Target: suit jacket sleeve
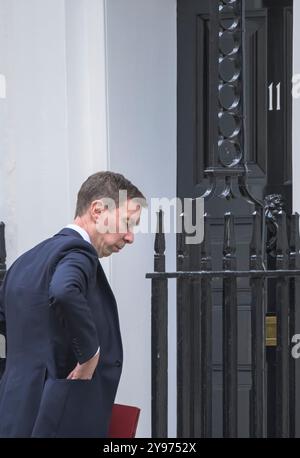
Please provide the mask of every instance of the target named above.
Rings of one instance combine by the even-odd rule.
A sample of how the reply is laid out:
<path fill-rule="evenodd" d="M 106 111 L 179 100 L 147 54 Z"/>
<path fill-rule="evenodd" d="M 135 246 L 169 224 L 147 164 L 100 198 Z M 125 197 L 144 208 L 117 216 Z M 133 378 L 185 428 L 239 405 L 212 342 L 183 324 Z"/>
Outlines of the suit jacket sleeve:
<path fill-rule="evenodd" d="M 4 302 L 4 295 L 3 288 L 4 290 L 3 283 L 2 282 L 2 286 L 0 286 L 0 334 L 6 337 L 6 323 L 5 319 Z M 0 358 L 0 379 L 5 369 L 5 365 L 6 359 L 4 358 Z"/>
<path fill-rule="evenodd" d="M 87 293 L 91 279 L 95 271 L 95 260 L 82 250 L 72 250 L 62 258 L 62 259 L 57 265 L 51 280 L 49 288 L 49 297 L 51 306 L 59 308 L 59 314 L 63 317 L 74 353 L 80 365 L 85 362 L 95 355 L 99 347 L 98 335 L 90 308 L 87 302 Z"/>

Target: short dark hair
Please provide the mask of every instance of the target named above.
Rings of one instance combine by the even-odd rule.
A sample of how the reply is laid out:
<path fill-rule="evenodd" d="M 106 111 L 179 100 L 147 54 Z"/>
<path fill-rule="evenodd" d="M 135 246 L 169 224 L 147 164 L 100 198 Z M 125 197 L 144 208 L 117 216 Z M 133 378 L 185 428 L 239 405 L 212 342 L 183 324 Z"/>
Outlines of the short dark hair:
<path fill-rule="evenodd" d="M 103 198 L 108 198 L 113 199 L 117 207 L 119 206 L 119 191 L 124 189 L 127 193 L 127 198 L 129 199 L 138 198 L 144 200 L 144 206 L 146 206 L 146 199 L 140 190 L 121 174 L 108 171 L 100 171 L 88 177 L 86 181 L 82 185 L 77 196 L 77 201 L 75 214 L 75 218 L 78 216 L 82 216 L 87 210 L 90 204 L 95 200 Z"/>

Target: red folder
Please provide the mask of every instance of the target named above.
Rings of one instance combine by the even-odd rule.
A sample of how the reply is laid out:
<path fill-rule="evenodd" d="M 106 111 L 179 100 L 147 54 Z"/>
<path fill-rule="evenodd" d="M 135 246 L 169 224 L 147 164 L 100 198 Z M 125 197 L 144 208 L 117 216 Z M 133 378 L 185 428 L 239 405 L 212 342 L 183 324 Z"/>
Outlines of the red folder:
<path fill-rule="evenodd" d="M 136 407 L 132 406 L 118 404 L 114 404 L 113 406 L 111 419 L 108 434 L 108 438 L 134 438 L 135 436 L 140 413 L 140 409 Z"/>

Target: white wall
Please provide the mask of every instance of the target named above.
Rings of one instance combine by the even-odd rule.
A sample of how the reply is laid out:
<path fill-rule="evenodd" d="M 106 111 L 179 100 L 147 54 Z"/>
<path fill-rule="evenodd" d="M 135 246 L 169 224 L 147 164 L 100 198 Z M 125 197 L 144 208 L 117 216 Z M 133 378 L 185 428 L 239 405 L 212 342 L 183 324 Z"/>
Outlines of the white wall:
<path fill-rule="evenodd" d="M 300 213 L 300 173 L 299 175 L 300 167 L 300 131 L 299 127 L 300 121 L 300 98 L 294 98 L 293 99 L 293 211 Z M 300 14 L 300 1 L 294 0 L 293 5 L 294 10 L 293 12 L 294 16 L 293 19 L 294 23 L 293 30 L 293 75 L 300 75 L 300 32 L 299 28 Z M 295 420 L 296 424 L 296 431 L 299 435 L 300 427 L 300 412 L 296 410 L 296 416 Z M 296 388 L 296 405 L 299 405 L 300 391 L 298 385 Z M 296 376 L 299 381 L 300 374 L 299 361 L 296 361 Z M 296 92 L 300 97 L 299 83 L 295 86 Z M 296 333 L 300 331 L 296 329 Z"/>
<path fill-rule="evenodd" d="M 93 171 L 109 168 L 123 173 L 142 189 L 147 197 L 156 196 L 174 197 L 176 191 L 176 0 L 0 0 L 0 73 L 5 75 L 7 83 L 7 98 L 0 100 L 0 217 L 6 224 L 6 236 L 9 266 L 16 257 L 72 220 L 77 190 L 83 180 Z M 128 247 L 104 266 L 112 276 L 111 282 L 118 301 L 124 349 L 124 368 L 116 401 L 138 406 L 142 409 L 137 436 L 150 437 L 151 382 L 150 281 L 145 279 L 145 273 L 153 270 L 153 235 L 137 234 L 135 245 Z M 170 436 L 175 437 L 176 400 L 175 339 L 176 328 L 174 290 L 170 294 L 170 411 Z M 168 254 L 167 269 L 175 269 L 175 237 L 167 237 Z M 110 117 L 107 122 L 107 105 Z"/>
<path fill-rule="evenodd" d="M 300 98 L 293 98 L 293 211 L 300 213 L 300 178 L 299 174 L 300 166 L 300 131 L 299 127 L 300 121 Z M 299 27 L 300 15 L 300 2 L 295 0 L 294 3 L 294 11 L 293 44 L 293 48 L 294 52 L 293 57 L 293 74 L 296 75 L 296 74 L 300 75 L 300 31 Z M 299 95 L 300 96 L 300 91 L 298 89 Z"/>
<path fill-rule="evenodd" d="M 7 84 L 7 99 L 0 102 L 1 123 L 1 151 L 0 155 L 1 171 L 0 213 L 7 226 L 6 235 L 8 255 L 8 263 L 23 251 L 58 229 L 59 222 L 63 222 L 70 209 L 68 182 L 67 134 L 65 46 L 65 27 L 64 4 L 59 0 L 43 2 L 36 0 L 21 1 L 15 0 L 0 0 L 0 49 L 1 61 L 0 72 L 6 76 Z"/>
<path fill-rule="evenodd" d="M 0 0 L 0 74 L 5 76 L 7 86 L 6 99 L 0 99 L 0 219 L 6 223 L 7 267 L 22 253 L 44 239 L 52 235 L 73 220 L 76 194 L 82 182 L 90 174 L 107 167 L 106 74 L 104 0 Z M 4 346 L 0 338 L 0 356 L 3 356 Z M 105 261 L 104 268 L 109 274 L 109 261 Z"/>
<path fill-rule="evenodd" d="M 107 0 L 107 52 L 108 74 L 109 150 L 110 169 L 123 173 L 139 187 L 147 197 L 176 197 L 176 0 Z M 118 301 L 124 349 L 124 367 L 117 398 L 120 402 L 139 406 L 142 410 L 137 433 L 137 437 L 149 437 L 151 432 L 150 414 L 151 404 L 151 358 L 150 309 L 151 287 L 150 280 L 145 280 L 145 273 L 153 270 L 153 235 L 137 234 L 135 244 L 112 258 L 112 285 Z M 170 362 L 169 370 L 170 384 L 169 416 L 170 422 L 169 433 L 170 437 L 176 437 L 176 398 L 175 393 L 176 373 L 175 368 L 176 328 L 174 291 L 171 291 L 169 300 Z M 175 269 L 175 237 L 169 236 L 167 240 L 167 269 Z"/>
<path fill-rule="evenodd" d="M 7 98 L 0 100 L 0 216 L 6 224 L 6 234 L 8 257 L 8 265 L 20 254 L 43 239 L 51 235 L 73 219 L 76 194 L 81 183 L 89 174 L 107 166 L 106 85 L 106 80 L 103 0 L 0 0 L 0 73 L 5 75 L 7 83 Z"/>

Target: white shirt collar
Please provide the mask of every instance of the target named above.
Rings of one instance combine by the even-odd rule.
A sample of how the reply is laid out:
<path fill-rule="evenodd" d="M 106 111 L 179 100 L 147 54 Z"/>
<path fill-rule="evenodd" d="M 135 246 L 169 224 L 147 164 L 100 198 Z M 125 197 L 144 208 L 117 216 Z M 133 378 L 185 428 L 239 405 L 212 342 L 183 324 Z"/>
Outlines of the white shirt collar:
<path fill-rule="evenodd" d="M 91 243 L 91 241 L 88 233 L 81 227 L 75 224 L 68 224 L 68 225 L 64 227 L 71 229 L 72 229 L 79 233 L 85 241 Z"/>

